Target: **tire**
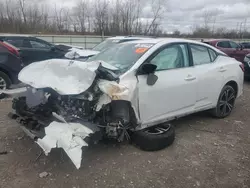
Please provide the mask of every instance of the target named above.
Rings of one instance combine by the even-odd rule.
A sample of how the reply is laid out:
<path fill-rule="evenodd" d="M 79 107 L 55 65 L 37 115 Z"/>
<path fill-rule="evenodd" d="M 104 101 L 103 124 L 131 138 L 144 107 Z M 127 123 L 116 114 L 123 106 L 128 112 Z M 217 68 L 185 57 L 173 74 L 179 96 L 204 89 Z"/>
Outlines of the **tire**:
<path fill-rule="evenodd" d="M 1 71 L 0 72 L 0 89 L 8 89 L 10 87 L 11 83 L 11 81 L 8 75 Z M 5 94 L 1 93 L 0 94 L 0 99 L 4 98 L 5 96 Z"/>
<path fill-rule="evenodd" d="M 236 93 L 235 89 L 231 86 L 229 85 L 225 85 L 222 90 L 219 97 L 217 104 L 217 105 L 212 111 L 212 115 L 217 118 L 224 118 L 230 115 L 234 107 L 236 97 Z"/>
<path fill-rule="evenodd" d="M 169 146 L 174 142 L 175 136 L 175 130 L 173 125 L 169 124 L 161 124 L 161 125 L 153 127 L 139 131 L 133 133 L 132 138 L 132 142 L 138 147 L 142 150 L 147 151 L 157 151 L 165 148 Z"/>

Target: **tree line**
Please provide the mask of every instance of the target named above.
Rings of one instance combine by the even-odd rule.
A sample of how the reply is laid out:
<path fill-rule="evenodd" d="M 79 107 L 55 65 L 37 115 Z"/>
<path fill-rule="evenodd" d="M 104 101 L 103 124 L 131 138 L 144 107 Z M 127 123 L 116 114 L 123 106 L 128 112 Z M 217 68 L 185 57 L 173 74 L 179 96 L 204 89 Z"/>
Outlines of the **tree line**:
<path fill-rule="evenodd" d="M 166 33 L 167 28 L 163 28 L 162 22 L 164 18 L 164 13 L 167 9 L 167 0 L 112 0 L 112 2 L 109 0 L 78 0 L 75 6 L 71 7 L 61 6 L 57 4 L 49 4 L 42 0 L 4 0 L 0 2 L 0 33 L 41 34 L 63 34 L 104 35 L 108 36 L 117 35 L 140 35 L 159 36 L 164 37 L 168 36 L 181 37 L 206 38 L 250 38 L 250 33 L 246 29 L 238 30 L 229 30 L 225 28 L 219 28 L 215 29 L 214 25 L 217 18 L 217 12 L 205 11 L 203 15 L 204 23 L 194 27 L 191 33 L 185 34 L 177 30 L 172 33 Z"/>
<path fill-rule="evenodd" d="M 155 35 L 163 33 L 160 24 L 167 0 L 150 0 L 146 3 L 142 0 L 116 0 L 112 1 L 106 0 L 78 0 L 76 4 L 73 8 L 65 7 L 61 7 L 55 4 L 50 4 L 43 2 L 43 0 L 38 1 L 36 0 L 6 0 L 1 2 L 0 3 L 0 32 L 17 33 L 40 33 L 67 34 L 71 33 L 84 34 L 113 35 L 135 35 L 139 34 L 150 35 Z M 142 11 L 145 7 L 149 7 L 148 11 L 149 17 L 145 17 L 142 15 Z"/>

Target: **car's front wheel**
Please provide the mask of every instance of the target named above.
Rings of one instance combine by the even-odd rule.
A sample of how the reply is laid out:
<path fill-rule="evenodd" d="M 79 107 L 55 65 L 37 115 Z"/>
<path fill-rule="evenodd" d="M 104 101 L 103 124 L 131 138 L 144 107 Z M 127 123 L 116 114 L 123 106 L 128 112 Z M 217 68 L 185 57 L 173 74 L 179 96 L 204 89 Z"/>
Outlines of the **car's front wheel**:
<path fill-rule="evenodd" d="M 212 111 L 212 115 L 218 118 L 224 118 L 230 115 L 234 107 L 236 97 L 236 93 L 235 89 L 231 86 L 230 85 L 226 85 L 222 90 L 219 97 L 216 108 L 215 107 Z"/>
<path fill-rule="evenodd" d="M 132 138 L 132 142 L 141 149 L 147 151 L 155 151 L 163 149 L 172 144 L 175 138 L 175 130 L 173 125 L 167 123 L 159 125 L 139 131 L 133 133 Z"/>

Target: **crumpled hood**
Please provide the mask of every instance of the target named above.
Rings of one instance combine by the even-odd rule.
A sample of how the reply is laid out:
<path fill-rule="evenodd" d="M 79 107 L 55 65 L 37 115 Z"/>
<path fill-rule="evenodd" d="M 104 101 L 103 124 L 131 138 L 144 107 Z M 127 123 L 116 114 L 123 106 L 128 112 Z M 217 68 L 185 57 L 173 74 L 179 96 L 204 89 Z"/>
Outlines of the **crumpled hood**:
<path fill-rule="evenodd" d="M 47 60 L 34 63 L 31 64 L 22 69 L 17 78 L 22 82 L 31 86 L 38 89 L 41 88 L 51 88 L 58 92 L 59 94 L 64 95 L 72 95 L 79 94 L 87 90 L 92 84 L 96 76 L 96 71 L 100 65 L 100 63 L 105 67 L 112 69 L 116 69 L 108 64 L 104 62 L 85 62 L 73 60 L 61 59 L 50 59 L 52 60 Z"/>
<path fill-rule="evenodd" d="M 65 57 L 71 59 L 75 58 L 75 59 L 83 57 L 88 57 L 93 56 L 101 52 L 97 51 L 91 50 L 84 49 L 84 50 L 76 48 L 71 48 L 70 51 L 65 54 Z"/>

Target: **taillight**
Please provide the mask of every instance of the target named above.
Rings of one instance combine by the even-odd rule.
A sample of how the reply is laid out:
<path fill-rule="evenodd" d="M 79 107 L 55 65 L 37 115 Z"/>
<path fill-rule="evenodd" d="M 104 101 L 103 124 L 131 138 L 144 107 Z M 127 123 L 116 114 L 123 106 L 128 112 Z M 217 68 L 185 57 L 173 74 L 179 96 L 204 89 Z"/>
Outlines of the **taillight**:
<path fill-rule="evenodd" d="M 0 44 L 1 44 L 6 48 L 7 48 L 8 51 L 17 56 L 19 56 L 19 54 L 18 50 L 11 45 L 8 44 L 4 42 L 0 42 Z"/>
<path fill-rule="evenodd" d="M 242 63 L 239 65 L 243 72 L 245 71 L 245 68 L 243 63 Z"/>

